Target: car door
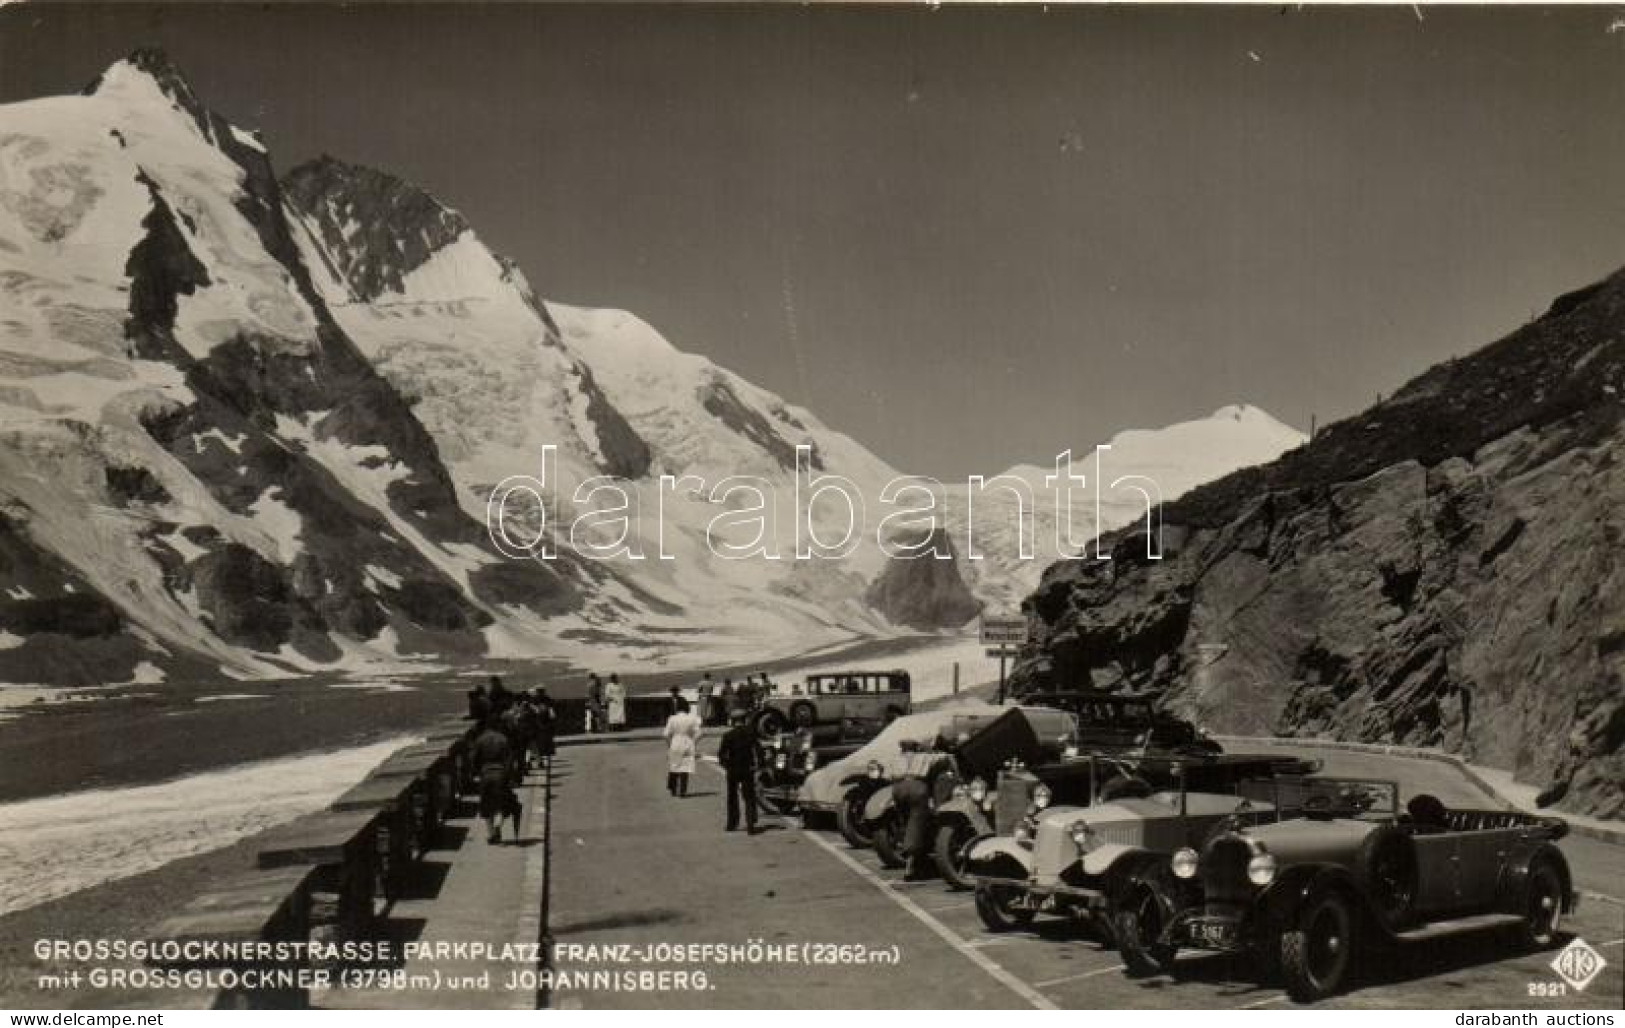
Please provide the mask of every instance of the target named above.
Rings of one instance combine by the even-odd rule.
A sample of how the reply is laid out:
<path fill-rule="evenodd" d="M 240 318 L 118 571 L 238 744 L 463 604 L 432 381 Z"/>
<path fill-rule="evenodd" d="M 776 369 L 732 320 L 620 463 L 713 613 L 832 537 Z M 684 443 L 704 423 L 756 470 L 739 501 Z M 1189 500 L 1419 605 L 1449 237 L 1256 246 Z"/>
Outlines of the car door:
<path fill-rule="evenodd" d="M 877 720 L 881 715 L 881 709 L 878 702 L 877 681 L 873 675 L 865 675 L 857 678 L 858 690 L 851 697 L 851 716 L 867 720 Z"/>
<path fill-rule="evenodd" d="M 1462 833 L 1458 849 L 1458 862 L 1460 886 L 1460 900 L 1463 906 L 1477 910 L 1487 909 L 1495 903 L 1501 871 L 1513 847 L 1519 840 L 1521 833 L 1518 829 L 1492 829 L 1490 830 Z"/>
<path fill-rule="evenodd" d="M 1456 909 L 1460 904 L 1459 853 L 1461 834 L 1453 832 L 1424 832 L 1414 836 L 1418 875 L 1416 901 L 1417 912 L 1425 916 L 1439 914 Z"/>

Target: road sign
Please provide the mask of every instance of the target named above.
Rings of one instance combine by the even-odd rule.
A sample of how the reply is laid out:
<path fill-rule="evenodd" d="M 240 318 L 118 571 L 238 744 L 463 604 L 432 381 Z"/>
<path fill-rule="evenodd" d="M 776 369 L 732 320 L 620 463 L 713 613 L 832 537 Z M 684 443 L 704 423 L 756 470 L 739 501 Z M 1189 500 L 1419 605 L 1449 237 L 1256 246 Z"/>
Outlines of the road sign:
<path fill-rule="evenodd" d="M 1024 644 L 1027 638 L 1027 623 L 1024 617 L 982 617 L 980 625 L 980 640 L 984 646 L 1009 646 Z"/>

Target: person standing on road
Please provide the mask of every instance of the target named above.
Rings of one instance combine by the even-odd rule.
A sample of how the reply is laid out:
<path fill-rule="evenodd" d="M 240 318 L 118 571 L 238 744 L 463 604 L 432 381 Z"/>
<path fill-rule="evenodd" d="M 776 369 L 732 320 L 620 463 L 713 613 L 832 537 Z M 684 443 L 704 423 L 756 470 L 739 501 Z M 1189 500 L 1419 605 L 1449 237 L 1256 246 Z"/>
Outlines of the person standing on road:
<path fill-rule="evenodd" d="M 610 731 L 620 731 L 626 728 L 626 691 L 619 679 L 617 673 L 611 673 L 605 692 L 608 727 Z"/>
<path fill-rule="evenodd" d="M 498 728 L 494 719 L 488 719 L 473 744 L 471 752 L 472 763 L 477 770 L 479 785 L 479 815 L 485 824 L 488 844 L 501 842 L 501 821 L 505 811 L 512 760 L 512 751 L 507 735 Z"/>
<path fill-rule="evenodd" d="M 697 687 L 697 712 L 703 726 L 713 724 L 715 720 L 715 712 L 712 707 L 712 698 L 715 690 L 710 673 L 705 671 Z"/>
<path fill-rule="evenodd" d="M 590 673 L 589 678 L 589 685 L 586 704 L 586 732 L 591 735 L 604 731 L 605 690 L 602 681 L 596 673 Z"/>
<path fill-rule="evenodd" d="M 736 709 L 730 713 L 731 726 L 720 741 L 717 758 L 726 775 L 726 831 L 736 831 L 739 825 L 741 804 L 749 834 L 756 835 L 756 800 L 754 776 L 758 758 L 756 738 L 748 725 L 747 711 Z"/>
<path fill-rule="evenodd" d="M 726 677 L 719 694 L 720 713 L 719 718 L 725 725 L 728 721 L 737 704 L 737 694 L 731 678 Z"/>
<path fill-rule="evenodd" d="M 687 797 L 689 779 L 694 770 L 698 743 L 703 733 L 701 722 L 697 714 L 693 713 L 686 699 L 679 696 L 676 700 L 676 711 L 668 718 L 662 734 L 668 743 L 668 765 L 667 788 L 673 797 Z"/>
<path fill-rule="evenodd" d="M 545 687 L 539 686 L 533 690 L 532 701 L 536 719 L 536 736 L 535 741 L 536 755 L 540 761 L 548 761 L 554 756 L 557 715 L 557 710 Z"/>

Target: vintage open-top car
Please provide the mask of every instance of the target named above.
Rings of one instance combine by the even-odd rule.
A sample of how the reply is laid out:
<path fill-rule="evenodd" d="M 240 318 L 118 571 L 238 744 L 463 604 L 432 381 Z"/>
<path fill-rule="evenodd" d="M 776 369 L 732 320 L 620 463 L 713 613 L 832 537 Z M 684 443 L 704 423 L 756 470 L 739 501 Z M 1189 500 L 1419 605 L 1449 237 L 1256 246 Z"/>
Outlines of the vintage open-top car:
<path fill-rule="evenodd" d="M 845 671 L 809 675 L 787 695 L 775 694 L 765 697 L 753 721 L 758 738 L 767 739 L 792 731 L 815 731 L 851 724 L 869 727 L 868 735 L 898 717 L 910 712 L 912 703 L 912 684 L 908 671 Z"/>
<path fill-rule="evenodd" d="M 1070 714 L 1069 729 L 1055 739 L 1055 745 L 1039 758 L 1015 753 L 1013 764 L 1002 761 L 990 771 L 986 762 L 962 775 L 954 794 L 937 805 L 932 825 L 933 853 L 939 872 L 951 886 L 969 888 L 964 866 L 968 844 L 984 836 L 1009 834 L 1029 805 L 1039 785 L 1046 787 L 1051 803 L 1082 806 L 1117 795 L 1122 788 L 1171 787 L 1176 783 L 1164 773 L 1171 763 L 1145 764 L 1137 781 L 1129 782 L 1120 773 L 1102 778 L 1084 758 L 1088 754 L 1130 753 L 1195 756 L 1221 753 L 1223 748 L 1188 721 L 1159 709 L 1152 699 L 1091 691 L 1032 693 L 1021 701 Z"/>
<path fill-rule="evenodd" d="M 1261 776 L 1300 775 L 1319 769 L 1316 762 L 1276 756 L 1214 755 L 1188 757 L 1095 754 L 1078 759 L 1100 800 L 1088 805 L 1055 805 L 1050 788 L 1040 782 L 1010 834 L 984 837 L 967 846 L 963 874 L 975 885 L 977 911 L 989 929 L 1002 932 L 1029 922 L 1040 913 L 1093 921 L 1108 930 L 1110 906 L 1142 869 L 1167 862 L 1167 854 L 1202 841 L 1221 826 L 1236 826 L 1274 815 L 1268 802 L 1248 797 L 1240 784 Z M 1135 785 L 1104 797 L 1101 782 L 1129 782 Z M 1172 782 L 1172 787 L 1153 790 L 1149 780 Z"/>
<path fill-rule="evenodd" d="M 1145 975 L 1167 968 L 1179 947 L 1257 953 L 1265 969 L 1278 969 L 1293 1000 L 1315 1001 L 1342 989 L 1360 950 L 1370 942 L 1414 942 L 1463 932 L 1496 928 L 1509 932 L 1525 947 L 1545 947 L 1555 942 L 1561 918 L 1578 904 L 1567 861 L 1555 844 L 1568 830 L 1561 819 L 1501 810 L 1449 809 L 1431 795 L 1417 795 L 1399 812 L 1397 786 L 1391 782 L 1317 778 L 1271 784 L 1275 809 L 1295 812 L 1295 816 L 1232 828 L 1174 854 L 1163 866 L 1143 868 L 1117 913 L 1116 931 L 1129 973 Z"/>

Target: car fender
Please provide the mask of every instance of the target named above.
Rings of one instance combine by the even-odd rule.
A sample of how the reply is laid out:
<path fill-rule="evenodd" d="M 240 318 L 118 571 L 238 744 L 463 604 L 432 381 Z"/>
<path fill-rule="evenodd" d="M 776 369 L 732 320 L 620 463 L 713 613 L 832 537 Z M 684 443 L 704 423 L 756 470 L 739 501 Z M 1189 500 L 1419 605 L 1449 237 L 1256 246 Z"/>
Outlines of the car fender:
<path fill-rule="evenodd" d="M 939 827 L 952 824 L 964 823 L 969 826 L 976 835 L 983 835 L 992 833 L 992 823 L 983 810 L 967 797 L 952 798 L 938 806 L 935 812 L 934 824 Z"/>
<path fill-rule="evenodd" d="M 1023 868 L 1027 875 L 1031 875 L 1032 853 L 1009 836 L 994 836 L 990 835 L 974 841 L 966 848 L 967 865 L 975 874 L 977 865 L 989 865 L 1006 864 L 1013 860 Z"/>
<path fill-rule="evenodd" d="M 865 823 L 874 823 L 884 818 L 894 807 L 892 783 L 886 783 L 878 788 L 868 799 L 865 805 L 864 817 Z"/>
<path fill-rule="evenodd" d="M 1120 861 L 1132 859 L 1133 855 L 1145 852 L 1140 847 L 1116 843 L 1105 843 L 1085 853 L 1080 861 L 1083 872 L 1092 877 L 1098 877 L 1109 873 Z"/>
<path fill-rule="evenodd" d="M 1551 841 L 1541 840 L 1521 844 L 1505 857 L 1497 887 L 1497 908 L 1505 912 L 1514 913 L 1524 910 L 1524 895 L 1531 869 L 1539 862 L 1549 862 L 1555 866 L 1562 880 L 1564 913 L 1573 913 L 1574 891 L 1571 870 L 1562 852 Z"/>
<path fill-rule="evenodd" d="M 1190 880 L 1176 878 L 1171 873 L 1168 855 L 1143 849 L 1119 858 L 1112 867 L 1105 885 L 1105 891 L 1113 904 L 1122 905 L 1134 894 L 1143 890 L 1151 893 L 1169 916 L 1188 904 L 1192 892 L 1200 889 Z"/>
<path fill-rule="evenodd" d="M 1352 874 L 1344 867 L 1328 864 L 1301 864 L 1288 867 L 1261 894 L 1255 906 L 1255 912 L 1264 913 L 1276 926 L 1288 926 L 1296 921 L 1299 911 L 1311 901 L 1329 890 L 1341 891 L 1349 897 L 1363 917 L 1368 914 L 1366 902 Z M 1367 921 L 1378 922 L 1376 918 L 1365 917 Z"/>

